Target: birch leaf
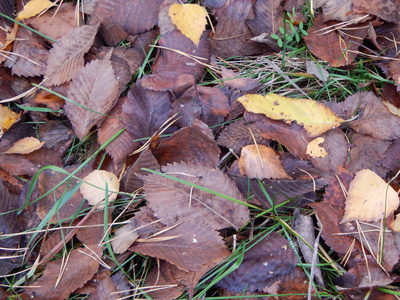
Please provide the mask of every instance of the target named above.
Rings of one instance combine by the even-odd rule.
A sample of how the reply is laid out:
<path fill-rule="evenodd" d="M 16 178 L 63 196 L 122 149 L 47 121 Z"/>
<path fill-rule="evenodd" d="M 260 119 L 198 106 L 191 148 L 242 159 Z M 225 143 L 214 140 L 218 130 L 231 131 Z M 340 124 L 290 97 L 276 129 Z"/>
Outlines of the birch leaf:
<path fill-rule="evenodd" d="M 44 142 L 41 142 L 37 139 L 33 137 L 27 137 L 18 141 L 9 149 L 2 154 L 27 154 L 39 149 L 43 146 Z"/>
<path fill-rule="evenodd" d="M 238 101 L 243 104 L 247 111 L 266 115 L 268 118 L 276 120 L 284 120 L 287 124 L 296 121 L 299 125 L 303 125 L 308 134 L 312 137 L 316 137 L 327 131 L 340 125 L 340 123 L 345 121 L 337 116 L 333 111 L 323 104 L 310 99 L 294 99 L 285 97 L 275 94 L 269 94 L 264 96 L 256 94 L 248 94 L 239 98 Z"/>
<path fill-rule="evenodd" d="M 17 20 L 21 20 L 29 18 L 37 15 L 43 11 L 46 10 L 54 5 L 55 4 L 48 0 L 33 0 L 29 2 L 24 6 L 23 10 L 18 13 Z"/>

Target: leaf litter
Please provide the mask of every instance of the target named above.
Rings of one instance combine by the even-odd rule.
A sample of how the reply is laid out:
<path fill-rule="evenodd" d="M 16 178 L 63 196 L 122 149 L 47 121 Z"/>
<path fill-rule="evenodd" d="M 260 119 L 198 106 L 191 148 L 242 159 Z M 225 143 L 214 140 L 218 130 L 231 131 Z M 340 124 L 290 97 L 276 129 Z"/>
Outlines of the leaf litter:
<path fill-rule="evenodd" d="M 73 1 L 62 3 L 39 0 L 20 2 L 9 0 L 0 3 L 1 43 L 0 98 L 9 104 L 1 106 L 0 173 L 1 212 L 0 217 L 0 297 L 58 299 L 87 295 L 90 299 L 151 298 L 158 299 L 179 299 L 211 297 L 282 297 L 286 299 L 327 298 L 361 299 L 398 296 L 399 256 L 398 235 L 399 177 L 399 70 L 396 40 L 400 39 L 399 6 L 395 1 L 316 1 L 313 8 L 301 1 L 240 0 L 234 1 L 177 1 L 173 0 L 87 1 L 80 7 Z M 299 57 L 298 48 L 307 51 L 307 58 Z"/>

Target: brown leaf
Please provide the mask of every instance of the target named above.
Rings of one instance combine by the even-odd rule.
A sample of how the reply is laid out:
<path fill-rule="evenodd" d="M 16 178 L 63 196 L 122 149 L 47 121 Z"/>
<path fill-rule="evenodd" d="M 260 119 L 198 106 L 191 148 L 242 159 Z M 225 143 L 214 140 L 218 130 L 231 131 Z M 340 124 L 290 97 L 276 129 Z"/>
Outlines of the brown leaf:
<path fill-rule="evenodd" d="M 352 0 L 337 0 L 335 1 L 320 1 L 319 3 L 323 4 L 322 6 L 324 23 L 326 21 L 334 20 L 341 21 L 345 21 L 358 17 L 358 16 L 353 13 L 353 11 Z M 322 5 L 318 5 L 314 8 L 318 8 Z"/>
<path fill-rule="evenodd" d="M 85 221 L 84 226 L 78 230 L 76 236 L 86 247 L 90 249 L 95 253 L 101 253 L 104 248 L 102 244 L 104 235 L 104 225 L 105 219 L 104 214 L 104 210 L 99 210 L 101 211 L 96 211 L 91 214 Z M 110 208 L 107 222 L 111 223 L 111 214 L 112 212 Z"/>
<path fill-rule="evenodd" d="M 125 123 L 120 119 L 123 117 L 123 113 L 122 109 L 123 105 L 126 100 L 126 97 L 121 97 L 117 102 L 115 106 L 108 115 L 111 116 L 106 118 L 98 128 L 98 142 L 103 145 L 114 135 L 119 131 L 125 128 Z M 106 152 L 117 162 L 121 162 L 135 150 L 140 147 L 140 142 L 134 140 L 130 133 L 126 130 L 116 138 L 105 148 Z"/>
<path fill-rule="evenodd" d="M 238 163 L 240 173 L 254 179 L 255 178 L 264 179 L 262 178 L 271 179 L 292 179 L 285 171 L 282 166 L 279 156 L 273 149 L 263 145 L 256 145 L 252 144 L 244 147 L 241 152 L 241 156 Z"/>
<path fill-rule="evenodd" d="M 22 155 L 12 154 L 9 154 L 5 155 L 0 155 L 0 167 L 6 171 L 11 175 L 15 175 L 24 176 L 22 175 L 32 176 L 39 170 L 39 166 L 38 166 Z"/>
<path fill-rule="evenodd" d="M 254 137 L 257 144 L 268 145 L 270 141 L 264 139 L 256 127 L 254 123 L 248 122 L 244 119 L 240 119 L 231 123 L 222 130 L 217 139 L 217 144 L 226 148 L 231 149 L 238 155 L 244 146 L 248 145 L 254 142 L 251 133 L 252 133 Z"/>
<path fill-rule="evenodd" d="M 87 284 L 90 284 L 94 291 L 90 293 L 88 300 L 116 300 L 121 298 L 120 290 L 119 292 L 116 287 L 111 277 L 110 271 L 104 269 L 95 275 Z"/>
<path fill-rule="evenodd" d="M 197 80 L 201 78 L 205 72 L 205 64 L 209 63 L 210 54 L 209 45 L 209 41 L 206 37 L 207 31 L 204 32 L 197 47 L 192 41 L 181 34 L 177 29 L 160 38 L 158 45 L 164 48 L 159 51 L 153 66 L 153 74 L 143 78 L 143 87 L 157 91 L 164 91 L 168 90 L 175 91 L 180 91 L 193 83 L 192 76 Z M 176 52 L 176 50 L 181 52 Z"/>
<path fill-rule="evenodd" d="M 397 173 L 397 172 L 400 168 L 400 154 L 399 150 L 400 144 L 400 139 L 397 139 L 387 148 L 384 154 L 382 160 L 378 163 L 381 164 L 393 173 L 393 175 Z"/>
<path fill-rule="evenodd" d="M 37 132 L 40 140 L 44 143 L 44 147 L 52 150 L 56 154 L 62 156 L 71 144 L 74 136 L 72 130 L 64 125 L 64 122 L 55 120 L 49 120 L 44 124 L 40 126 Z"/>
<path fill-rule="evenodd" d="M 153 154 L 157 159 L 160 165 L 165 165 L 169 163 L 179 162 L 183 161 L 184 162 L 196 163 L 213 167 L 218 164 L 220 151 L 208 126 L 199 120 L 194 120 L 191 125 L 183 128 L 177 131 L 169 138 L 161 142 L 157 148 L 153 150 Z"/>
<path fill-rule="evenodd" d="M 275 282 L 281 280 L 295 268 L 298 261 L 297 257 L 290 245 L 289 241 L 279 234 L 274 232 L 261 240 L 256 241 L 254 246 L 245 252 L 244 258 L 239 268 L 235 270 L 217 283 L 218 286 L 235 292 L 240 292 L 247 291 L 251 292 L 264 290 L 263 288 L 272 286 Z"/>
<path fill-rule="evenodd" d="M 261 114 L 257 114 L 246 112 L 244 116 L 246 120 L 251 122 L 255 122 L 256 127 L 260 133 L 264 138 L 274 140 L 283 145 L 288 149 L 290 153 L 301 158 L 306 159 L 307 157 L 306 151 L 308 143 L 312 140 L 308 135 L 306 131 L 302 126 L 298 125 L 294 122 L 289 125 L 284 123 L 284 122 L 272 120 Z"/>
<path fill-rule="evenodd" d="M 253 34 L 248 26 L 245 24 L 246 20 L 250 20 L 256 18 L 253 9 L 253 1 L 242 0 L 228 2 L 220 8 L 213 10 L 213 14 L 219 23 L 215 27 L 215 33 L 211 40 L 211 50 L 214 55 L 224 58 L 232 56 L 244 56 L 265 53 L 267 47 L 263 45 L 250 40 L 253 36 Z"/>
<path fill-rule="evenodd" d="M 394 23 L 396 24 L 399 20 L 399 15 L 398 13 L 400 9 L 400 5 L 398 1 L 394 0 L 385 1 L 385 2 L 377 0 L 368 1 L 356 0 L 352 0 L 353 8 L 355 12 L 361 13 L 365 13 L 369 14 L 374 15 L 385 21 Z"/>
<path fill-rule="evenodd" d="M 50 52 L 45 73 L 46 86 L 56 85 L 57 86 L 69 81 L 76 75 L 80 68 L 82 68 L 84 64 L 84 54 L 89 50 L 93 43 L 95 37 L 98 30 L 98 26 L 83 25 L 85 26 L 74 28 L 60 38 L 57 43 L 54 44 Z"/>
<path fill-rule="evenodd" d="M 165 225 L 173 225 L 180 221 L 188 221 L 201 224 L 206 224 L 215 230 L 221 229 L 229 227 L 240 228 L 249 220 L 248 209 L 246 206 L 217 196 L 165 177 L 156 174 L 152 174 L 147 176 L 142 177 L 145 183 L 144 188 L 148 205 L 162 221 Z M 187 163 L 171 164 L 161 169 L 166 173 L 178 178 L 212 190 L 219 193 L 239 200 L 244 201 L 243 197 L 229 177 L 223 173 L 208 166 Z"/>
<path fill-rule="evenodd" d="M 249 77 L 242 77 L 238 74 L 229 69 L 225 68 L 226 67 L 221 66 L 221 74 L 224 86 L 229 87 L 227 88 L 237 89 L 243 91 L 249 91 L 249 92 L 256 88 L 258 88 L 260 85 L 259 81 L 251 78 Z"/>
<path fill-rule="evenodd" d="M 57 40 L 67 33 L 69 31 L 78 26 L 78 24 L 82 24 L 82 14 L 76 15 L 76 7 L 71 3 L 67 3 L 63 2 L 57 9 L 51 9 L 42 14 L 38 17 L 29 19 L 28 21 L 34 29 L 51 38 Z"/>
<path fill-rule="evenodd" d="M 75 134 L 81 139 L 86 135 L 93 126 L 97 124 L 105 118 L 104 114 L 108 113 L 114 105 L 117 99 L 118 85 L 118 81 L 115 76 L 109 57 L 102 60 L 96 60 L 89 63 L 76 74 L 71 83 L 68 90 L 67 97 L 77 103 L 72 103 L 68 101 L 65 105 L 65 111 L 73 126 Z M 84 106 L 85 107 L 78 106 L 77 104 Z"/>
<path fill-rule="evenodd" d="M 187 271 L 197 271 L 201 269 L 203 265 L 211 264 L 215 265 L 221 262 L 230 254 L 222 239 L 216 231 L 212 230 L 207 226 L 202 225 L 198 223 L 186 222 L 157 236 L 159 238 L 166 237 L 174 237 L 174 238 L 162 241 L 157 241 L 151 242 L 151 239 L 144 243 L 136 243 L 130 250 L 146 255 L 163 259 L 175 265 L 180 269 Z"/>
<path fill-rule="evenodd" d="M 60 300 L 68 298 L 70 294 L 89 280 L 97 271 L 99 266 L 99 262 L 93 258 L 93 252 L 87 249 L 77 248 L 79 249 L 72 250 L 71 254 L 65 266 L 64 272 L 60 272 L 64 261 L 60 259 L 56 261 L 49 262 L 46 269 L 41 277 L 34 283 L 35 287 L 24 292 L 24 294 L 32 298 L 55 300 Z M 59 276 L 62 277 L 58 283 Z"/>
<path fill-rule="evenodd" d="M 328 33 L 324 32 L 325 28 L 336 23 L 323 23 L 321 16 L 314 19 L 314 24 L 308 32 L 310 34 L 304 38 L 308 48 L 314 55 L 328 62 L 332 66 L 338 67 L 348 65 L 354 62 L 359 47 L 362 43 L 368 32 L 368 24 L 364 23 L 340 28 L 342 34 L 335 30 Z"/>
<path fill-rule="evenodd" d="M 317 157 L 315 158 L 311 157 L 311 163 L 322 171 L 327 173 L 331 173 L 335 174 L 337 171 L 339 166 L 343 167 L 347 160 L 348 152 L 347 154 L 348 146 L 347 140 L 342 130 L 337 128 L 329 131 L 325 133 L 321 136 L 324 140 L 320 145 L 328 154 L 324 157 Z"/>
<path fill-rule="evenodd" d="M 140 80 L 133 85 L 128 93 L 128 98 L 123 105 L 123 119 L 128 132 L 136 139 L 148 137 L 152 136 L 168 118 L 168 113 L 170 109 L 170 94 L 167 92 L 157 92 L 148 90 L 142 86 L 142 81 Z"/>
<path fill-rule="evenodd" d="M 12 67 L 12 75 L 30 77 L 43 75 L 46 67 L 46 63 L 49 52 L 46 47 L 44 40 L 36 34 L 29 30 L 21 26 L 18 31 L 16 38 L 13 45 L 13 54 L 9 55 L 8 59 L 5 63 L 5 66 Z"/>
<path fill-rule="evenodd" d="M 350 183 L 354 177 L 353 173 L 342 167 L 338 167 L 337 177 L 333 178 L 329 181 L 328 185 L 325 189 L 324 198 L 324 203 L 332 204 L 338 206 L 343 209 L 345 207 L 345 203 L 347 192 L 349 188 Z"/>

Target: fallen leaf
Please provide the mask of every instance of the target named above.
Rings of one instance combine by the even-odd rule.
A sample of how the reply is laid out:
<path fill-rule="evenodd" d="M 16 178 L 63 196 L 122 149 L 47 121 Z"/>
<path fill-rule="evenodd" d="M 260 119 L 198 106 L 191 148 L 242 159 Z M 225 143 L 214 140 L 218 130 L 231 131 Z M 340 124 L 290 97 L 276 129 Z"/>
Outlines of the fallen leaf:
<path fill-rule="evenodd" d="M 44 77 L 46 81 L 46 85 L 49 86 L 55 85 L 57 86 L 69 81 L 73 78 L 84 64 L 84 54 L 89 50 L 93 43 L 98 30 L 98 26 L 83 25 L 85 26 L 74 28 L 60 38 L 50 51 L 47 63 L 47 66 Z"/>
<path fill-rule="evenodd" d="M 306 67 L 307 73 L 308 73 L 315 76 L 315 77 L 324 82 L 327 82 L 329 78 L 330 75 L 326 69 L 321 66 L 321 65 L 309 60 L 307 60 L 306 63 Z"/>
<path fill-rule="evenodd" d="M 285 97 L 275 94 L 269 94 L 265 96 L 254 94 L 249 94 L 239 98 L 238 101 L 243 104 L 247 111 L 255 113 L 265 114 L 269 118 L 276 120 L 285 120 L 289 125 L 292 121 L 296 121 L 299 125 L 303 125 L 310 136 L 315 137 L 331 129 L 340 125 L 340 123 L 345 121 L 337 116 L 333 111 L 324 105 L 313 100 L 305 99 L 294 99 Z"/>
<path fill-rule="evenodd" d="M 254 79 L 250 77 L 245 77 L 233 71 L 222 66 L 221 67 L 221 74 L 224 86 L 228 87 L 229 88 L 236 89 L 244 91 L 250 91 L 259 87 L 260 85 L 259 81 Z"/>
<path fill-rule="evenodd" d="M 20 118 L 21 114 L 13 111 L 7 107 L 2 105 L 0 105 L 0 120 L 1 136 Z"/>
<path fill-rule="evenodd" d="M 292 179 L 284 170 L 280 161 L 279 156 L 273 149 L 263 145 L 247 145 L 242 149 L 241 154 L 239 161 L 239 169 L 241 174 L 246 175 L 251 178 L 268 179 Z"/>
<path fill-rule="evenodd" d="M 171 18 L 172 22 L 178 29 L 184 35 L 191 40 L 197 45 L 199 44 L 200 38 L 204 30 L 207 23 L 207 13 L 204 7 L 197 4 L 172 4 L 169 10 L 169 15 Z"/>
<path fill-rule="evenodd" d="M 150 174 L 149 176 L 140 176 L 144 181 L 144 188 L 148 205 L 162 221 L 163 224 L 171 226 L 180 221 L 188 221 L 195 223 L 204 224 L 216 230 L 229 227 L 240 228 L 249 220 L 248 208 L 242 204 L 231 201 L 218 196 L 162 176 L 157 174 Z M 244 201 L 243 197 L 235 185 L 226 174 L 209 166 L 189 163 L 175 163 L 162 168 L 163 172 L 179 179 L 184 180 L 238 200 Z"/>
<path fill-rule="evenodd" d="M 310 142 L 307 147 L 307 154 L 314 158 L 318 158 L 320 157 L 324 158 L 328 154 L 325 149 L 324 147 L 320 146 L 325 140 L 323 137 L 318 137 Z"/>
<path fill-rule="evenodd" d="M 324 203 L 332 204 L 337 206 L 343 209 L 345 205 L 346 198 L 350 183 L 354 177 L 353 173 L 344 168 L 339 166 L 338 171 L 335 177 L 330 180 L 327 187 L 325 188 L 325 192 L 323 197 L 324 199 Z"/>
<path fill-rule="evenodd" d="M 130 219 L 129 223 L 117 229 L 113 238 L 111 241 L 111 244 L 114 252 L 118 254 L 123 253 L 136 241 L 139 236 L 139 234 L 136 228 L 137 228 L 135 224 L 134 219 Z"/>
<path fill-rule="evenodd" d="M 275 231 L 263 239 L 255 241 L 253 247 L 246 251 L 244 257 L 243 261 L 238 268 L 222 279 L 217 284 L 217 286 L 236 292 L 250 291 L 248 292 L 261 291 L 266 287 L 269 287 L 289 273 L 295 268 L 298 261 L 297 257 L 290 245 L 289 241 Z"/>
<path fill-rule="evenodd" d="M 346 202 L 345 214 L 341 223 L 357 220 L 369 222 L 372 221 L 378 221 L 389 216 L 396 210 L 399 205 L 399 199 L 396 191 L 381 178 L 373 172 L 367 169 L 359 171 L 355 174 L 355 178 L 351 181 Z"/>
<path fill-rule="evenodd" d="M 2 153 L 5 154 L 27 154 L 39 149 L 44 145 L 44 142 L 41 142 L 37 139 L 33 137 L 27 137 L 16 142 L 11 148 L 4 152 Z"/>
<path fill-rule="evenodd" d="M 17 17 L 17 21 L 20 21 L 24 19 L 32 17 L 37 15 L 43 11 L 48 9 L 54 5 L 56 5 L 54 3 L 48 0 L 32 0 L 25 4 L 25 5 L 23 10 L 18 13 Z"/>
<path fill-rule="evenodd" d="M 82 179 L 83 183 L 80 188 L 80 190 L 85 199 L 88 200 L 90 205 L 97 205 L 98 210 L 99 209 L 104 207 L 104 203 L 101 203 L 105 200 L 106 196 L 105 192 L 108 191 L 107 198 L 108 203 L 113 202 L 116 198 L 118 194 L 119 190 L 119 181 L 117 177 L 112 173 L 106 171 L 100 170 L 95 170 Z"/>
<path fill-rule="evenodd" d="M 186 222 L 165 232 L 157 236 L 157 238 L 164 238 L 167 240 L 153 241 L 149 240 L 145 242 L 135 244 L 130 250 L 146 255 L 163 259 L 175 265 L 180 269 L 187 271 L 196 271 L 201 269 L 203 265 L 222 262 L 230 253 L 222 239 L 216 231 L 193 220 L 192 222 Z"/>
<path fill-rule="evenodd" d="M 81 139 L 87 134 L 92 127 L 102 121 L 114 105 L 118 95 L 118 81 L 114 73 L 109 56 L 102 60 L 96 60 L 89 63 L 83 68 L 78 71 L 69 86 L 67 95 L 69 99 L 75 102 L 67 101 L 65 105 L 65 111 L 73 126 L 75 134 Z"/>

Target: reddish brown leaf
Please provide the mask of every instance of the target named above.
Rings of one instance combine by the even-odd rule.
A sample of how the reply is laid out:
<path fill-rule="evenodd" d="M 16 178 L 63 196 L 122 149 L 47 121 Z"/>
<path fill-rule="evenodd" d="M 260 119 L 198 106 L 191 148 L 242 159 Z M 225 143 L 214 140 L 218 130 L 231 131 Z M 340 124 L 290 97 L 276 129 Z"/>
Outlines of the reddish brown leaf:
<path fill-rule="evenodd" d="M 374 0 L 370 1 L 356 0 L 352 0 L 353 10 L 358 13 L 366 13 L 377 16 L 381 19 L 389 22 L 396 23 L 399 21 L 399 17 L 400 3 L 395 0 L 384 1 Z"/>
<path fill-rule="evenodd" d="M 173 225 L 180 221 L 188 221 L 200 224 L 206 224 L 216 230 L 229 227 L 240 228 L 249 220 L 248 208 L 243 205 L 200 190 L 168 178 L 155 174 L 142 177 L 145 183 L 144 188 L 148 205 L 162 221 L 165 225 Z M 161 169 L 166 173 L 178 178 L 212 190 L 219 193 L 239 200 L 244 201 L 242 195 L 227 175 L 208 166 L 187 163 L 171 164 Z"/>
<path fill-rule="evenodd" d="M 224 86 L 229 87 L 227 88 L 237 89 L 243 91 L 249 91 L 249 92 L 259 87 L 260 85 L 259 81 L 251 78 L 249 77 L 240 77 L 240 74 L 238 74 L 229 69 L 225 68 L 226 67 L 221 67 L 221 74 Z"/>
<path fill-rule="evenodd" d="M 14 154 L 8 154 L 3 155 L 0 155 L 0 167 L 6 171 L 11 175 L 17 175 L 21 176 L 25 175 L 32 176 L 39 170 L 39 167 L 29 160 L 22 155 Z"/>
<path fill-rule="evenodd" d="M 136 139 L 148 137 L 152 136 L 168 118 L 168 113 L 170 109 L 170 94 L 167 92 L 156 92 L 145 89 L 142 85 L 142 81 L 138 80 L 131 88 L 128 94 L 128 98 L 123 105 L 123 119 L 128 132 Z"/>
<path fill-rule="evenodd" d="M 257 114 L 246 112 L 244 116 L 246 120 L 251 122 L 255 122 L 256 127 L 260 133 L 264 138 L 274 140 L 283 145 L 288 149 L 290 153 L 300 158 L 307 159 L 306 151 L 308 143 L 312 140 L 308 135 L 306 131 L 302 126 L 298 125 L 294 122 L 289 125 L 283 122 L 279 121 L 272 120 L 268 118 L 261 114 Z"/>
<path fill-rule="evenodd" d="M 144 168 L 160 171 L 160 167 L 157 160 L 154 156 L 149 148 L 146 148 L 140 155 L 132 166 L 127 170 L 125 174 L 121 180 L 121 185 L 120 190 L 131 193 L 134 192 L 143 186 L 143 180 L 138 177 L 138 175 L 145 175 L 149 174 L 141 169 Z"/>
<path fill-rule="evenodd" d="M 111 222 L 112 209 L 109 209 L 108 220 L 105 220 L 104 214 L 104 210 L 96 211 L 94 212 L 85 220 L 84 227 L 78 230 L 76 236 L 84 245 L 95 253 L 101 253 L 104 247 L 102 244 L 104 236 L 104 223 L 105 221 L 109 223 Z"/>
<path fill-rule="evenodd" d="M 80 68 L 82 68 L 84 64 L 84 55 L 92 45 L 95 37 L 98 30 L 98 26 L 83 25 L 85 26 L 74 28 L 60 38 L 57 43 L 54 44 L 50 52 L 45 73 L 46 86 L 56 85 L 57 86 L 69 81 L 76 75 Z"/>
<path fill-rule="evenodd" d="M 84 286 L 90 286 L 90 296 L 86 299 L 93 300 L 116 300 L 121 298 L 121 293 L 117 289 L 112 279 L 109 271 L 103 268 L 99 273 L 95 274 L 95 276 Z M 83 293 L 80 288 L 79 293 Z"/>
<path fill-rule="evenodd" d="M 127 98 L 125 97 L 120 98 L 115 106 L 108 115 L 111 117 L 107 117 L 98 129 L 98 142 L 103 145 L 114 135 L 119 131 L 125 128 L 125 124 L 121 119 L 123 115 L 122 107 Z M 126 130 L 113 140 L 111 144 L 106 147 L 106 151 L 116 162 L 121 162 L 129 155 L 140 146 L 140 142 L 135 142 L 134 139 L 129 132 Z"/>
<path fill-rule="evenodd" d="M 348 154 L 347 151 L 348 145 L 346 137 L 341 129 L 334 129 L 324 133 L 321 137 L 325 139 L 320 145 L 327 153 L 326 157 L 321 157 L 311 158 L 311 162 L 323 172 L 331 173 L 335 174 L 337 171 L 339 166 L 343 167 L 346 162 Z"/>
<path fill-rule="evenodd" d="M 215 27 L 215 33 L 211 41 L 211 48 L 214 55 L 224 58 L 232 56 L 243 56 L 264 53 L 267 47 L 263 45 L 250 40 L 254 35 L 245 23 L 246 20 L 255 18 L 253 7 L 254 1 L 240 0 L 226 3 L 223 7 L 213 10 L 213 14 L 219 23 Z"/>
<path fill-rule="evenodd" d="M 264 139 L 256 127 L 253 122 L 247 122 L 243 119 L 241 119 L 231 123 L 227 126 L 224 129 L 219 135 L 217 140 L 217 144 L 226 148 L 231 149 L 238 155 L 243 147 L 250 144 L 254 142 L 251 133 L 252 133 L 254 137 L 257 144 L 262 144 L 268 146 L 269 142 L 268 140 Z"/>
<path fill-rule="evenodd" d="M 222 239 L 216 231 L 212 230 L 207 226 L 202 225 L 198 223 L 186 222 L 156 237 L 175 237 L 169 240 L 140 243 L 135 244 L 130 250 L 143 254 L 163 259 L 175 265 L 180 269 L 187 271 L 197 271 L 201 269 L 203 265 L 215 265 L 221 262 L 230 254 Z"/>
<path fill-rule="evenodd" d="M 324 33 L 325 28 L 336 23 L 323 23 L 321 18 L 316 17 L 313 25 L 308 32 L 310 34 L 304 38 L 308 48 L 314 55 L 328 62 L 332 66 L 338 67 L 348 65 L 352 63 L 357 55 L 357 50 L 362 43 L 368 32 L 368 24 L 364 23 L 340 28 L 341 32 L 345 34 L 341 34 L 337 31 L 331 31 L 328 33 Z"/>
<path fill-rule="evenodd" d="M 81 14 L 77 15 L 76 12 L 76 7 L 71 3 L 67 3 L 63 2 L 57 9 L 51 9 L 42 14 L 38 17 L 32 18 L 28 20 L 34 29 L 53 39 L 57 40 L 68 32 L 82 23 Z M 77 21 L 77 17 L 79 18 Z"/>
<path fill-rule="evenodd" d="M 32 298 L 55 300 L 60 300 L 68 298 L 70 294 L 89 280 L 97 271 L 99 266 L 99 262 L 93 258 L 93 252 L 87 249 L 78 248 L 72 251 L 70 256 L 65 266 L 64 272 L 61 272 L 62 265 L 64 261 L 60 259 L 56 261 L 49 262 L 45 271 L 44 272 L 42 277 L 35 281 L 35 287 L 24 292 L 24 294 Z M 57 282 L 60 275 L 61 281 Z"/>
<path fill-rule="evenodd" d="M 351 147 L 350 154 L 350 159 L 351 160 L 347 161 L 346 167 L 350 172 L 354 173 L 363 169 L 369 169 L 373 171 L 383 178 L 385 178 L 388 170 L 384 166 L 380 166 L 379 163 L 383 158 L 386 151 L 390 145 L 390 142 L 386 141 L 378 140 L 368 135 L 364 135 L 354 134 L 352 140 L 353 147 Z"/>
<path fill-rule="evenodd" d="M 183 128 L 177 131 L 169 138 L 161 142 L 157 148 L 153 150 L 153 154 L 161 165 L 165 165 L 169 163 L 179 162 L 183 161 L 184 162 L 196 163 L 213 167 L 218 164 L 220 151 L 208 126 L 199 120 L 194 120 L 191 125 Z"/>
<path fill-rule="evenodd" d="M 290 245 L 289 241 L 277 233 L 272 233 L 261 240 L 254 242 L 257 243 L 246 252 L 240 267 L 218 282 L 217 286 L 236 292 L 250 291 L 248 292 L 261 291 L 266 287 L 270 287 L 276 282 L 282 279 L 294 269 L 298 261 L 297 257 Z"/>
<path fill-rule="evenodd" d="M 383 164 L 382 165 L 393 173 L 392 175 L 395 175 L 400 168 L 400 154 L 399 150 L 400 144 L 400 139 L 397 139 L 389 146 L 384 154 L 382 159 L 379 164 Z"/>
<path fill-rule="evenodd" d="M 332 204 L 338 206 L 343 210 L 345 206 L 346 195 L 349 188 L 350 183 L 354 177 L 354 174 L 350 172 L 346 169 L 342 167 L 338 167 L 337 177 L 331 179 L 328 185 L 325 189 L 324 202 L 328 204 Z"/>
<path fill-rule="evenodd" d="M 13 75 L 29 77 L 38 76 L 43 75 L 46 65 L 47 58 L 49 53 L 45 45 L 45 41 L 40 37 L 32 32 L 31 30 L 21 27 L 18 31 L 13 47 L 13 54 L 9 55 L 8 59 L 5 63 L 5 66 L 11 67 Z"/>
<path fill-rule="evenodd" d="M 160 38 L 159 43 L 160 46 L 166 48 L 160 49 L 153 67 L 153 75 L 146 76 L 143 80 L 143 86 L 156 91 L 164 91 L 168 90 L 179 91 L 189 84 L 192 85 L 191 77 L 194 76 L 196 80 L 202 77 L 205 71 L 205 68 L 203 64 L 208 64 L 210 55 L 209 41 L 206 37 L 207 31 L 204 32 L 197 47 L 191 40 L 187 38 L 176 29 Z M 180 51 L 188 55 L 183 55 L 175 51 L 176 50 Z M 190 56 L 195 56 L 194 59 Z"/>
<path fill-rule="evenodd" d="M 114 71 L 109 57 L 102 60 L 96 60 L 89 63 L 76 74 L 69 87 L 67 97 L 77 103 L 73 103 L 68 101 L 65 105 L 65 111 L 73 126 L 75 134 L 81 139 L 86 135 L 93 126 L 97 124 L 105 118 L 104 114 L 108 113 L 114 105 L 117 97 L 118 89 L 118 81 L 114 74 Z M 84 106 L 85 107 L 78 106 L 77 104 Z"/>

